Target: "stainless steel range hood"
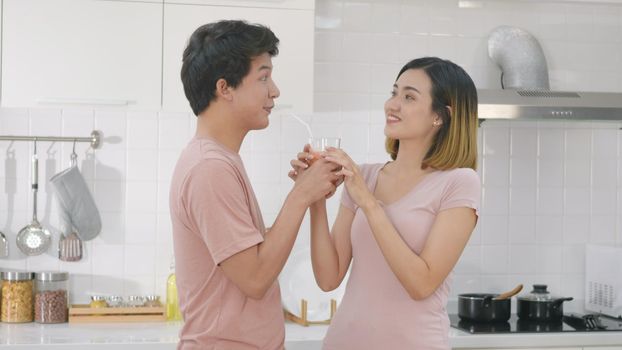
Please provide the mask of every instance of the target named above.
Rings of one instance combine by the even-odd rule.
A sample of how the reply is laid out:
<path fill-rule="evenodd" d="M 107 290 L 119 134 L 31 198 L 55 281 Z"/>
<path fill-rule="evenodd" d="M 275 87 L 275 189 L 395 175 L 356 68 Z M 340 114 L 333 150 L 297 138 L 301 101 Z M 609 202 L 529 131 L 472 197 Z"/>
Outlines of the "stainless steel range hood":
<path fill-rule="evenodd" d="M 487 90 L 478 90 L 478 112 L 480 120 L 491 119 L 536 120 L 575 120 L 598 121 L 622 121 L 622 93 L 554 91 L 549 90 L 548 68 L 542 48 L 535 37 L 521 28 L 506 26 L 499 26 L 491 32 L 488 42 L 489 57 L 501 69 L 501 89 Z"/>
<path fill-rule="evenodd" d="M 530 90 L 501 90 L 479 89 L 478 94 L 478 114 L 480 119 L 546 120 L 572 120 L 595 121 L 622 121 L 622 93 L 588 92 L 569 92 Z"/>

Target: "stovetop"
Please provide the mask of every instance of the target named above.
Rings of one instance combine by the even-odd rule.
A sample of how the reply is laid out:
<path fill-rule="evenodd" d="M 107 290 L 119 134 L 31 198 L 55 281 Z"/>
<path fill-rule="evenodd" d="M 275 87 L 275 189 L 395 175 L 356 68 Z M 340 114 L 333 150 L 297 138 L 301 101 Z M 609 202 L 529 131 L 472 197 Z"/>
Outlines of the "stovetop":
<path fill-rule="evenodd" d="M 603 315 L 593 314 L 584 315 L 576 314 L 565 314 L 562 321 L 556 322 L 541 322 L 527 321 L 519 319 L 516 314 L 512 314 L 508 322 L 484 323 L 478 323 L 469 321 L 461 320 L 457 314 L 450 314 L 451 327 L 474 334 L 495 333 L 529 333 L 552 332 L 583 332 L 606 331 L 622 331 L 622 318 L 614 318 Z"/>

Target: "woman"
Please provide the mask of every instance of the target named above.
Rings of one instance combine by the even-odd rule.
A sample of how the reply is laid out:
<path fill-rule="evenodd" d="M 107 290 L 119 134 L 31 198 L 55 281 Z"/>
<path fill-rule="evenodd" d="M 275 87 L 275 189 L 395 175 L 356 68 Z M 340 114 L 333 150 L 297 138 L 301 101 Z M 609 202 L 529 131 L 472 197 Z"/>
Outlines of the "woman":
<path fill-rule="evenodd" d="M 386 148 L 393 160 L 384 164 L 366 164 L 358 167 L 343 150 L 332 148 L 323 154 L 324 159 L 342 167 L 340 174 L 344 176 L 345 187 L 338 215 L 331 231 L 328 227 L 325 199 L 311 205 L 311 251 L 314 274 L 318 285 L 325 291 L 333 290 L 340 285 L 352 261 L 352 268 L 344 297 L 326 335 L 323 346 L 324 350 L 347 349 L 450 349 L 448 338 L 449 322 L 446 307 L 451 281 L 450 274 L 462 252 L 477 221 L 480 193 L 480 179 L 475 171 L 477 160 L 477 97 L 475 85 L 463 69 L 449 61 L 431 57 L 410 61 L 400 71 L 384 108 L 386 117 Z M 306 161 L 310 156 L 308 145 L 293 163 L 290 175 L 293 179 L 308 166 Z"/>

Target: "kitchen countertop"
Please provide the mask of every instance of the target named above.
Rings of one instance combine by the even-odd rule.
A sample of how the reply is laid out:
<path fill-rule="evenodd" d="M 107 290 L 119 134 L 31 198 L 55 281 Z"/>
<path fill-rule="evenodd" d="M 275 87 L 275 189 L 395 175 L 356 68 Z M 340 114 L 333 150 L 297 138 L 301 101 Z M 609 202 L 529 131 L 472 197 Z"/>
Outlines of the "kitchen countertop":
<path fill-rule="evenodd" d="M 2 323 L 0 327 L 0 346 L 4 349 L 40 349 L 44 346 L 53 349 L 83 349 L 87 346 L 94 349 L 134 349 L 175 350 L 180 323 L 123 323 L 91 324 L 55 324 L 45 325 L 33 323 L 21 324 L 10 324 Z M 474 335 L 452 328 L 450 328 L 450 341 L 454 349 L 467 348 L 497 348 L 510 346 L 516 347 L 593 346 L 622 345 L 622 332 L 535 333 L 507 334 L 482 334 Z M 286 323 L 286 349 L 291 350 L 303 350 L 320 349 L 321 341 L 327 329 L 326 325 L 304 327 L 291 323 Z"/>

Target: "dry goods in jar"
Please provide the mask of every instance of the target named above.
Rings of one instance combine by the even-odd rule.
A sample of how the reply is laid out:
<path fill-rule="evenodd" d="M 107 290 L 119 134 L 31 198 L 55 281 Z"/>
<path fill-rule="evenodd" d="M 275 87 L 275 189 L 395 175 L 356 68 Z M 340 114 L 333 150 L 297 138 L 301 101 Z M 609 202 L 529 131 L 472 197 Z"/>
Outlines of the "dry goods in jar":
<path fill-rule="evenodd" d="M 1 307 L 1 318 L 2 322 L 16 323 L 33 321 L 33 294 L 34 284 L 32 280 L 16 281 L 2 280 L 2 291 L 1 296 L 2 300 Z"/>
<path fill-rule="evenodd" d="M 41 323 L 62 323 L 67 321 L 68 312 L 67 307 L 67 294 L 65 290 L 55 290 L 51 291 L 40 291 L 35 294 L 35 307 L 34 311 L 35 315 L 35 321 Z"/>

